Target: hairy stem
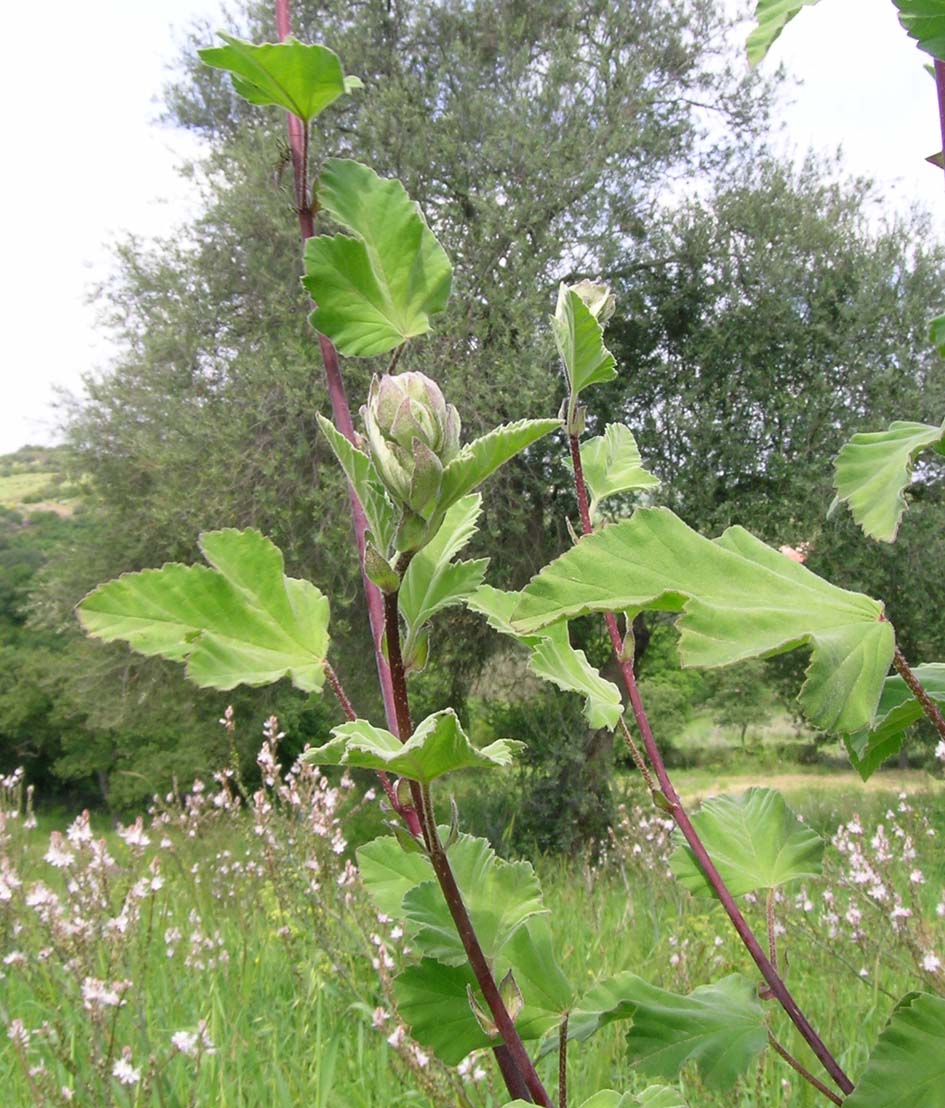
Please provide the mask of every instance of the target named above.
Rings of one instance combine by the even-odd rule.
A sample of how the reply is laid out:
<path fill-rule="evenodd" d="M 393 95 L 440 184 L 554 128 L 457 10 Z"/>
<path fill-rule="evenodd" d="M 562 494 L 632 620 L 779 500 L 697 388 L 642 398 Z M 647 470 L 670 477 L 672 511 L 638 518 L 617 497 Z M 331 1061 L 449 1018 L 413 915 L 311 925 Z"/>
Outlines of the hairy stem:
<path fill-rule="evenodd" d="M 776 1053 L 785 1061 L 805 1080 L 835 1104 L 839 1105 L 843 1103 L 842 1098 L 838 1096 L 811 1073 L 796 1059 L 786 1049 L 769 1030 L 768 1037 L 769 1043 Z"/>
<path fill-rule="evenodd" d="M 425 844 L 441 890 L 472 970 L 514 1067 L 518 1072 L 532 1102 L 551 1108 L 552 1104 L 503 1002 L 488 962 L 480 945 L 437 830 L 432 799 L 428 786 L 413 782 L 411 788 L 415 807 L 419 814 Z M 401 741 L 406 742 L 413 730 L 400 638 L 398 596 L 397 592 L 384 595 L 388 655 Z M 511 1083 L 505 1078 L 510 1095 L 520 1096 Z M 403 556 L 398 563 L 398 572 L 403 572 Z M 498 1065 L 506 1077 L 501 1059 Z"/>
<path fill-rule="evenodd" d="M 559 1027 L 559 1055 L 558 1078 L 558 1088 L 559 1108 L 567 1108 L 567 1051 L 569 1018 L 566 1013 Z"/>
<path fill-rule="evenodd" d="M 383 608 L 380 591 L 365 573 L 365 557 L 367 522 L 363 507 L 353 487 L 349 484 L 348 491 L 365 597 L 367 604 L 377 671 L 384 703 L 388 728 L 397 734 L 397 726 L 390 672 L 381 648 L 384 625 Z M 308 192 L 308 126 L 292 114 L 287 112 L 288 139 L 293 169 L 295 202 L 300 234 L 303 243 L 314 235 L 314 218 Z M 335 426 L 351 442 L 355 441 L 354 429 L 336 351 L 332 343 L 320 333 L 318 337 Z M 284 41 L 291 31 L 288 0 L 275 0 L 277 30 L 280 41 Z"/>
<path fill-rule="evenodd" d="M 768 891 L 766 902 L 766 918 L 768 942 L 768 948 L 769 960 L 777 972 L 778 967 L 776 933 L 775 902 L 775 889 L 771 887 Z"/>
<path fill-rule="evenodd" d="M 647 754 L 673 818 L 736 931 L 775 997 L 842 1092 L 848 1094 L 853 1091 L 853 1084 L 806 1018 L 748 924 L 693 826 L 669 775 L 654 736 L 637 687 L 632 665 L 621 657 L 623 643 L 614 613 L 606 613 L 604 617 L 621 674 Z M 583 532 L 586 536 L 592 532 L 587 493 L 577 436 L 571 435 L 569 441 Z"/>
<path fill-rule="evenodd" d="M 894 667 L 905 682 L 919 703 L 927 717 L 938 732 L 941 738 L 945 741 L 945 718 L 938 706 L 922 686 L 909 666 L 897 645 L 894 655 Z"/>

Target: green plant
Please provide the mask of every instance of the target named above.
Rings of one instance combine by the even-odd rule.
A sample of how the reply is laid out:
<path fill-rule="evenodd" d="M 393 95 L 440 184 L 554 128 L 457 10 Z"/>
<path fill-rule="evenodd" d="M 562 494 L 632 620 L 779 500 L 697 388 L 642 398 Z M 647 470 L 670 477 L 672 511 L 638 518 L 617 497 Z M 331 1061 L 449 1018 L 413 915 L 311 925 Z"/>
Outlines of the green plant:
<path fill-rule="evenodd" d="M 796 1002 L 778 955 L 776 907 L 779 889 L 819 875 L 823 844 L 769 788 L 707 802 L 690 818 L 665 767 L 634 674 L 634 619 L 642 610 L 677 613 L 683 664 L 713 668 L 805 647 L 812 653 L 799 703 L 814 726 L 846 735 L 860 761 L 880 730 L 919 707 L 945 735 L 927 670 L 910 670 L 879 601 L 835 587 L 737 526 L 710 541 L 667 509 L 645 507 L 609 526 L 599 526 L 601 503 L 654 488 L 629 427 L 614 425 L 583 443 L 586 391 L 614 379 L 617 365 L 603 338 L 614 301 L 607 287 L 587 281 L 561 286 L 551 329 L 568 385 L 558 417 L 505 424 L 460 445 L 460 413 L 430 377 L 413 371 L 394 373 L 448 301 L 452 264 L 403 186 L 349 159 L 327 159 L 310 194 L 310 124 L 330 103 L 360 87 L 329 50 L 290 39 L 287 3 L 277 3 L 281 43 L 256 46 L 227 36 L 225 46 L 202 52 L 206 63 L 231 71 L 237 91 L 252 102 L 286 109 L 305 271 L 335 419 L 319 425 L 347 476 L 387 727 L 359 716 L 329 660 L 329 600 L 313 583 L 286 575 L 281 552 L 258 531 L 217 530 L 200 536 L 208 566 L 171 564 L 101 585 L 80 604 L 79 617 L 89 634 L 180 663 L 197 685 L 222 690 L 286 679 L 311 697 L 330 687 L 347 719 L 302 761 L 374 770 L 392 815 L 390 831 L 358 851 L 361 876 L 379 911 L 401 921 L 420 960 L 398 974 L 393 995 L 415 1039 L 454 1066 L 475 1049 L 491 1048 L 513 1104 L 567 1105 L 567 1047 L 618 1021 L 629 1021 L 628 1053 L 643 1074 L 672 1080 L 692 1064 L 707 1087 L 730 1088 L 768 1046 L 831 1102 L 876 1107 L 892 1085 L 914 1104 L 941 1074 L 941 1055 L 922 1049 L 923 1039 L 942 1040 L 945 1000 L 933 993 L 909 995 L 899 1004 L 857 1087 Z M 414 724 L 408 680 L 431 663 L 430 623 L 444 609 L 464 604 L 527 650 L 532 674 L 580 697 L 589 727 L 620 732 L 657 808 L 674 822 L 679 840 L 670 865 L 687 889 L 721 906 L 765 982 L 761 988 L 740 972 L 677 994 L 625 970 L 577 995 L 560 970 L 539 882 L 529 862 L 501 860 L 486 841 L 463 833 L 455 802 L 441 825 L 433 797 L 443 778 L 464 768 L 504 771 L 522 751 L 517 737 L 474 746 L 453 709 L 445 708 Z M 582 536 L 517 594 L 485 586 L 486 560 L 457 560 L 480 516 L 479 486 L 515 455 L 549 449 L 542 439 L 561 428 L 568 443 Z M 602 616 L 642 746 L 630 735 L 621 692 L 571 641 L 569 622 L 595 612 Z M 386 373 L 374 377 L 363 410 L 364 438 L 354 430 L 338 357 L 390 356 Z M 652 1086 L 638 1096 L 601 1089 L 584 1107 L 681 1103 L 677 1089 Z M 832 1090 L 783 1045 L 788 1020 L 838 1089 Z M 743 910 L 746 896 L 764 895 L 766 944 L 758 939 Z M 558 1052 L 558 1096 L 549 1093 L 537 1058 Z M 337 233 L 315 235 L 315 213 L 329 216 Z"/>

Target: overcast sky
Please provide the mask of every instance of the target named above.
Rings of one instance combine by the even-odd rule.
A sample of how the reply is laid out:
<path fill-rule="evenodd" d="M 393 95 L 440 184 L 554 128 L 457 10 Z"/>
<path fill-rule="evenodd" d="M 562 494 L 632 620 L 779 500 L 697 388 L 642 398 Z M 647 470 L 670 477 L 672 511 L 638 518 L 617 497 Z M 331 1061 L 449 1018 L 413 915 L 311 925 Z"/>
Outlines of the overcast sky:
<path fill-rule="evenodd" d="M 17 101 L 5 98 L 3 127 L 6 149 L 3 290 L 5 349 L 3 401 L 0 411 L 0 454 L 28 442 L 55 442 L 54 387 L 80 390 L 82 374 L 108 366 L 109 349 L 96 325 L 96 308 L 86 302 L 91 288 L 110 271 L 109 243 L 125 229 L 144 236 L 165 233 L 194 209 L 189 187 L 174 172 L 175 163 L 196 149 L 189 138 L 156 125 L 157 99 L 181 29 L 200 16 L 217 22 L 217 0 L 82 0 L 51 0 L 42 7 L 43 25 L 32 46 L 8 49 L 6 88 L 18 90 Z M 884 185 L 891 209 L 903 210 L 918 202 L 933 210 L 937 232 L 945 238 L 945 177 L 923 160 L 941 147 L 934 84 L 922 67 L 926 59 L 900 29 L 891 0 L 824 0 L 789 24 L 764 65 L 783 64 L 805 83 L 790 94 L 793 104 L 784 107 L 785 140 L 797 157 L 809 147 L 831 151 L 841 144 L 849 171 L 873 176 Z"/>

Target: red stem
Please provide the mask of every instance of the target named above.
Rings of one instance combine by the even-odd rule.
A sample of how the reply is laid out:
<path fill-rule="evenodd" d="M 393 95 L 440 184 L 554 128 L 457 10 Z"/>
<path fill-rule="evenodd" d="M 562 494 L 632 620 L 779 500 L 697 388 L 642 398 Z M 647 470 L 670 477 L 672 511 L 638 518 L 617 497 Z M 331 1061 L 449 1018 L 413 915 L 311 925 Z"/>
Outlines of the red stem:
<path fill-rule="evenodd" d="M 743 943 L 748 950 L 775 997 L 840 1089 L 847 1095 L 853 1091 L 853 1084 L 807 1020 L 746 921 L 693 826 L 667 771 L 639 694 L 631 664 L 621 660 L 622 640 L 614 613 L 605 613 L 604 617 L 623 680 L 647 754 L 673 818 Z M 583 532 L 586 536 L 592 533 L 587 494 L 577 436 L 571 435 L 569 441 Z"/>
<path fill-rule="evenodd" d="M 430 860 L 466 955 L 511 1061 L 525 1085 L 532 1102 L 551 1108 L 552 1103 L 547 1094 L 501 997 L 490 967 L 480 945 L 437 831 L 429 787 L 412 781 L 411 788 L 415 806 L 420 815 Z M 384 595 L 388 655 L 394 688 L 394 697 L 402 741 L 406 741 L 412 733 L 413 727 L 400 641 L 398 593 Z M 505 1080 L 511 1096 L 519 1096 L 518 1082 Z M 405 567 L 403 557 L 397 565 L 401 573 Z M 505 1063 L 500 1059 L 500 1068 L 505 1078 Z"/>
<path fill-rule="evenodd" d="M 366 575 L 364 561 L 368 524 L 363 508 L 353 487 L 349 485 L 349 496 L 364 591 L 368 609 L 376 665 L 389 729 L 397 734 L 397 722 L 389 667 L 381 649 L 384 628 L 383 605 L 380 591 Z M 307 174 L 308 166 L 308 126 L 294 115 L 287 113 L 288 136 L 294 175 L 296 209 L 303 244 L 314 235 L 314 220 L 308 196 Z M 355 442 L 355 434 L 336 351 L 332 343 L 320 333 L 318 339 L 322 355 L 334 422 L 339 431 L 351 442 Z M 279 40 L 284 41 L 291 29 L 288 0 L 275 0 L 276 21 Z"/>

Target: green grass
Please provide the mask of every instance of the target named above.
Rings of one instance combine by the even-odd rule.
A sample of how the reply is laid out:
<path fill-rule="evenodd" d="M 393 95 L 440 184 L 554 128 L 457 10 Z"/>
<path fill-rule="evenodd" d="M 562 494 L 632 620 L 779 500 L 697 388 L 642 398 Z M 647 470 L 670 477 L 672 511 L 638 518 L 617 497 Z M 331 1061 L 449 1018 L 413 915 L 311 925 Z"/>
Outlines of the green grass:
<path fill-rule="evenodd" d="M 370 935 L 383 935 L 399 965 L 405 960 L 356 887 L 341 886 L 345 860 L 293 810 L 272 812 L 258 836 L 248 815 L 232 816 L 205 805 L 201 814 L 147 829 L 152 843 L 136 853 L 102 819 L 93 825 L 117 863 L 108 880 L 107 911 L 74 896 L 74 908 L 102 931 L 96 938 L 68 942 L 51 938 L 22 898 L 0 904 L 0 958 L 20 950 L 26 963 L 0 965 L 0 1024 L 17 1017 L 34 1030 L 48 1019 L 59 1041 L 33 1037 L 28 1061 L 46 1063 L 52 1084 L 75 1087 L 78 1103 L 97 1105 L 342 1106 L 381 1106 L 495 1108 L 505 1102 L 497 1083 L 463 1084 L 431 1062 L 421 1068 L 387 1044 L 394 1016 L 379 1030 L 371 1026 L 374 1009 L 391 1003 L 369 960 L 378 953 Z M 656 809 L 637 789 L 612 857 L 602 864 L 583 858 L 543 858 L 537 863 L 563 968 L 578 994 L 602 976 L 628 969 L 671 990 L 684 991 L 733 972 L 756 974 L 719 909 L 682 893 L 666 875 L 665 850 L 645 838 Z M 781 941 L 789 982 L 812 1022 L 855 1077 L 897 997 L 914 987 L 943 987 L 917 970 L 904 942 L 878 913 L 867 920 L 868 938 L 824 940 L 822 919 L 809 935 L 810 916 L 791 899 L 778 910 L 789 932 Z M 945 833 L 941 784 L 892 774 L 871 792 L 835 775 L 794 774 L 785 792 L 805 819 L 828 837 L 857 810 L 864 826 L 929 818 L 938 837 L 914 834 L 925 883 L 913 893 L 931 924 L 925 938 L 945 957 L 945 923 L 934 915 L 945 881 L 940 844 Z M 825 1103 L 769 1052 L 737 1089 L 722 1093 L 708 1090 L 688 1071 L 682 1080 L 692 1108 L 788 1108 Z M 615 1026 L 570 1049 L 571 1105 L 601 1088 L 640 1089 L 650 1082 L 626 1065 L 624 1027 Z M 17 826 L 5 852 L 28 888 L 41 879 L 62 894 L 65 874 L 43 861 L 53 826 L 45 821 L 33 832 Z M 5 1035 L 0 1042 L 0 1082 L 5 1106 L 57 1103 L 32 1091 L 12 1045 Z M 101 1027 L 83 1006 L 80 984 L 87 977 L 132 981 L 124 1008 L 109 1010 Z M 152 877 L 151 859 L 157 858 L 164 886 L 142 898 L 140 916 L 119 939 L 103 925 L 116 917 L 133 882 Z M 170 1048 L 173 1033 L 193 1029 L 204 1019 L 216 1051 L 196 1063 Z M 736 775 L 717 781 L 705 769 L 676 775 L 686 797 L 762 782 Z M 817 1066 L 779 1010 L 770 1011 L 776 1035 L 812 1069 Z M 133 1090 L 120 1085 L 109 1072 L 126 1045 L 143 1076 Z M 843 896 L 843 858 L 831 848 L 825 886 Z M 540 1066 L 548 1087 L 555 1087 L 557 1059 L 552 1054 Z M 898 814 L 899 793 L 905 786 L 917 811 Z M 764 927 L 760 904 L 745 907 L 754 925 Z M 363 808 L 347 829 L 370 823 Z M 889 875 L 890 885 L 909 883 L 900 871 Z M 808 891 L 822 913 L 819 890 Z"/>
<path fill-rule="evenodd" d="M 0 477 L 0 505 L 10 508 L 17 508 L 23 505 L 29 498 L 37 496 L 47 489 L 59 474 L 52 471 L 25 471 L 12 473 L 8 476 Z"/>

